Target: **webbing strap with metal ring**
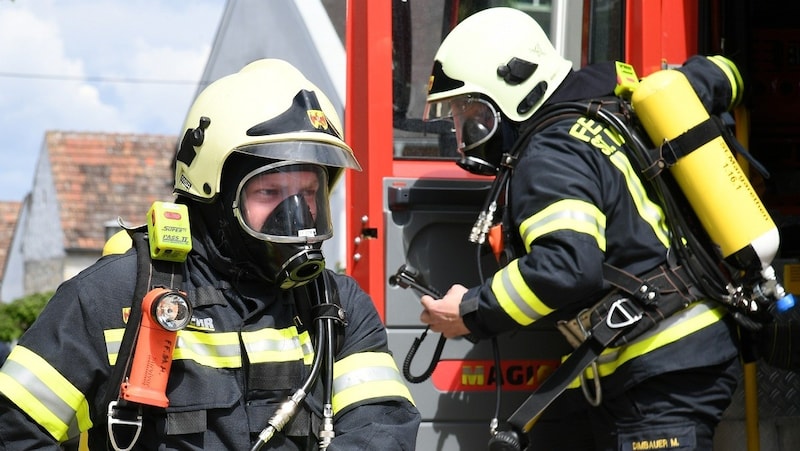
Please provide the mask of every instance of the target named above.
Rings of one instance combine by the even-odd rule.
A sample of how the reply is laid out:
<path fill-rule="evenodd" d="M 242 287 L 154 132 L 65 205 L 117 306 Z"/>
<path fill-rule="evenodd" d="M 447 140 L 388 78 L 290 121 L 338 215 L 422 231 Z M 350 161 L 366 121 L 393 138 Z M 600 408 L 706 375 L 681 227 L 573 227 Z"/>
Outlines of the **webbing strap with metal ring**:
<path fill-rule="evenodd" d="M 118 409 L 118 401 L 115 400 L 108 403 L 107 424 L 109 440 L 113 449 L 117 451 L 130 451 L 136 443 L 141 432 L 142 424 L 142 413 L 140 408 L 135 410 L 131 409 Z M 130 438 L 127 446 L 120 446 L 117 439 L 117 426 L 133 428 L 133 436 Z"/>
<path fill-rule="evenodd" d="M 183 278 L 181 263 L 151 259 L 146 226 L 128 230 L 131 236 L 133 245 L 137 255 L 137 278 L 127 322 L 116 360 L 109 377 L 101 406 L 106 407 L 108 436 L 113 448 L 118 451 L 127 451 L 134 446 L 139 435 L 142 422 L 140 405 L 120 399 L 120 388 L 128 373 L 141 321 L 141 303 L 147 293 L 152 287 L 161 286 L 177 289 L 181 288 Z M 118 445 L 116 435 L 118 425 L 135 429 L 130 445 L 123 447 Z"/>
<path fill-rule="evenodd" d="M 629 343 L 657 325 L 662 320 L 671 316 L 687 306 L 694 299 L 692 286 L 682 285 L 679 280 L 669 278 L 670 273 L 677 278 L 682 271 L 669 272 L 660 266 L 640 279 L 606 263 L 604 274 L 614 284 L 620 286 L 620 290 L 615 290 L 600 302 L 590 315 L 590 326 L 586 331 L 586 338 L 563 363 L 507 420 L 508 429 L 499 431 L 491 440 L 489 449 L 493 451 L 513 450 L 513 443 L 520 443 L 542 413 L 566 388 L 574 379 L 582 376 L 584 372 L 606 348 Z M 595 381 L 599 380 L 599 375 L 595 370 Z M 583 328 L 583 323 L 579 319 L 578 324 Z M 599 402 L 599 390 L 595 399 Z"/>
<path fill-rule="evenodd" d="M 684 133 L 671 140 L 665 140 L 657 149 L 659 154 L 652 160 L 654 164 L 644 169 L 643 174 L 649 179 L 659 175 L 664 168 L 668 168 L 672 166 L 680 159 L 714 139 L 720 136 L 720 129 L 718 124 L 710 117 L 708 119 L 696 125 Z"/>
<path fill-rule="evenodd" d="M 598 407 L 602 402 L 602 389 L 600 381 L 598 365 L 596 359 L 590 363 L 592 372 L 595 376 L 593 379 L 594 394 L 589 392 L 589 385 L 586 374 L 586 370 L 582 371 L 580 377 L 580 384 L 584 397 L 591 406 Z M 577 324 L 582 333 L 585 340 L 590 334 L 583 322 L 578 319 Z M 580 318 L 589 309 L 586 309 L 578 314 L 576 318 Z"/>
<path fill-rule="evenodd" d="M 591 329 L 589 336 L 539 387 L 536 391 L 529 396 L 507 420 L 489 442 L 489 451 L 519 451 L 525 448 L 526 435 L 544 411 L 554 400 L 560 396 L 571 382 L 582 374 L 586 369 L 610 344 L 614 342 L 630 328 L 630 326 L 617 329 L 610 329 L 606 321 L 601 321 Z M 625 316 L 633 318 L 641 315 L 641 310 L 634 302 L 630 301 L 623 307 L 631 309 Z"/>

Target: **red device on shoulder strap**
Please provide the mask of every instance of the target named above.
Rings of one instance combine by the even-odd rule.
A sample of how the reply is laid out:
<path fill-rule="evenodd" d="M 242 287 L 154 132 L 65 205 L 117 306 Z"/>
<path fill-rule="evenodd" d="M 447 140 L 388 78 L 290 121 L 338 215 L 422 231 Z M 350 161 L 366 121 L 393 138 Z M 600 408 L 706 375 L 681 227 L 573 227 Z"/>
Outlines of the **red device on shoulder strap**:
<path fill-rule="evenodd" d="M 191 318 L 192 308 L 183 292 L 159 287 L 152 290 L 146 294 L 142 302 L 142 316 L 133 352 L 133 358 L 128 378 L 121 385 L 121 395 L 124 400 L 137 403 L 161 407 L 167 407 L 170 403 L 165 393 L 177 338 L 177 331 L 185 327 Z"/>

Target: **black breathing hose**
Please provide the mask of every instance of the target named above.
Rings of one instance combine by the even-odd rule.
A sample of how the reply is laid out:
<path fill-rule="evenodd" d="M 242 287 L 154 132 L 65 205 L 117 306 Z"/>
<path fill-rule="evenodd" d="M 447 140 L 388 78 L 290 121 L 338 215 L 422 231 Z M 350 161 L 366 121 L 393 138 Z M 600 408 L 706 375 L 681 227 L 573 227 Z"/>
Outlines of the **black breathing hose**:
<path fill-rule="evenodd" d="M 316 333 L 314 340 L 314 355 L 308 376 L 300 388 L 293 393 L 288 400 L 284 401 L 278 409 L 269 420 L 267 425 L 259 434 L 256 443 L 251 447 L 251 451 L 258 451 L 264 445 L 292 419 L 299 406 L 305 399 L 322 371 L 323 364 L 327 364 L 327 347 L 328 335 L 332 335 L 332 329 L 328 329 L 329 318 L 315 321 Z M 324 298 L 320 294 L 319 284 L 323 285 L 322 289 L 327 302 L 327 291 L 321 275 L 315 279 L 314 283 L 318 300 Z"/>

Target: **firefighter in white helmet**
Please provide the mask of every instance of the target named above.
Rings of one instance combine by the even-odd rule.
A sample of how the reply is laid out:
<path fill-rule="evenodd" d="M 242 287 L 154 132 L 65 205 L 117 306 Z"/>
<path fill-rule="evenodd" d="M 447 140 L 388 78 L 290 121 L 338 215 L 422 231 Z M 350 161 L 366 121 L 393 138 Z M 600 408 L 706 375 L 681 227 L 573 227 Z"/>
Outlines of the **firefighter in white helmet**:
<path fill-rule="evenodd" d="M 536 21 L 522 11 L 503 7 L 486 9 L 467 17 L 448 34 L 436 53 L 427 97 L 426 120 L 452 120 L 461 158 L 457 164 L 471 173 L 496 176 L 506 164 L 514 166 L 498 206 L 504 231 L 505 257 L 499 270 L 477 287 L 452 286 L 441 300 L 423 295 L 421 321 L 448 337 L 470 335 L 481 339 L 512 331 L 552 316 L 569 317 L 596 304 L 612 288 L 603 272 L 606 265 L 646 280 L 666 265 L 670 241 L 661 206 L 651 196 L 624 150 L 624 141 L 601 122 L 575 113 L 540 125 L 530 137 L 524 134 L 542 109 L 555 104 L 613 97 L 618 77 L 614 62 L 591 65 L 577 71 L 556 51 Z M 639 444 L 665 443 L 710 450 L 714 429 L 730 401 L 740 371 L 735 331 L 724 308 L 701 298 L 628 344 L 607 349 L 597 360 L 597 371 L 584 381 L 594 387 L 593 377 L 600 373 L 601 397 L 588 396 L 596 408 L 583 401 L 566 404 L 585 407 L 592 425 L 594 447 L 604 450 L 640 449 Z M 741 79 L 734 65 L 723 57 L 692 57 L 681 68 L 708 110 L 719 113 L 733 107 L 741 97 Z M 577 380 L 563 396 L 583 399 Z M 516 145 L 520 146 L 513 162 L 502 157 Z"/>
<path fill-rule="evenodd" d="M 203 449 L 248 450 L 255 448 L 288 450 L 353 449 L 414 450 L 420 416 L 387 347 L 386 333 L 370 297 L 349 277 L 326 270 L 320 244 L 332 235 L 328 192 L 345 169 L 361 169 L 343 138 L 341 124 L 331 102 L 293 66 L 281 59 L 258 60 L 204 88 L 191 108 L 178 144 L 175 179 L 176 204 L 186 204 L 190 220 L 192 247 L 179 273 L 192 310 L 190 323 L 178 333 L 166 390 L 168 407 L 142 407 L 136 449 Z M 112 253 L 61 286 L 37 320 L 21 338 L 0 374 L 0 449 L 53 449 L 87 431 L 90 449 L 108 449 L 110 407 L 101 401 L 108 385 L 119 393 L 119 382 L 109 380 L 136 287 L 137 252 Z M 316 297 L 332 298 L 322 320 L 337 320 L 336 336 L 330 336 L 331 369 L 314 359 L 323 352 L 314 305 L 300 305 Z"/>

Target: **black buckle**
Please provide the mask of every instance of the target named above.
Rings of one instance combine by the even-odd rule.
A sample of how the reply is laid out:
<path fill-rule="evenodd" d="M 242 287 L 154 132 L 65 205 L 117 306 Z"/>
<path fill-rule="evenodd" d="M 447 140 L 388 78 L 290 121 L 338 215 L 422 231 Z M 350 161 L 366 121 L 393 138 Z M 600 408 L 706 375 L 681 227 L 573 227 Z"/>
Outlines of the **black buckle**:
<path fill-rule="evenodd" d="M 664 140 L 659 148 L 660 159 L 665 162 L 666 167 L 668 168 L 674 165 L 680 157 L 684 156 L 684 155 L 680 148 L 676 148 L 678 144 L 666 139 Z"/>

